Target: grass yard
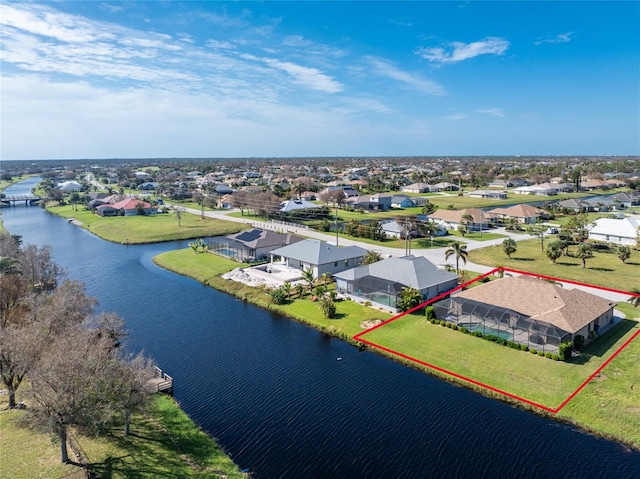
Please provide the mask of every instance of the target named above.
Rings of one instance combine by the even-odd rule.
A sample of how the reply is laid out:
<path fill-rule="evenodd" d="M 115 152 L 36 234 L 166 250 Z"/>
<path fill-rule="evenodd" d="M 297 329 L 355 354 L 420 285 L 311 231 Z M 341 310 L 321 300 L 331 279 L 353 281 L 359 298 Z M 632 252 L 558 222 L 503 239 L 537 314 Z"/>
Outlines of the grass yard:
<path fill-rule="evenodd" d="M 271 302 L 271 297 L 266 289 L 247 286 L 240 283 L 219 278 L 223 274 L 243 265 L 212 254 L 196 254 L 190 248 L 160 254 L 154 258 L 154 262 L 164 268 L 189 277 L 240 298 L 251 303 L 313 326 L 317 329 L 330 333 L 340 338 L 349 340 L 355 335 L 363 331 L 359 324 L 363 321 L 378 319 L 385 320 L 393 316 L 388 313 L 363 306 L 352 301 L 340 301 L 336 303 L 337 311 L 336 318 L 328 319 L 324 317 L 318 303 L 312 301 L 308 295 L 301 299 L 296 297 L 289 299 L 287 303 L 282 305 L 276 305 Z"/>
<path fill-rule="evenodd" d="M 363 339 L 435 366 L 551 408 L 556 408 L 640 328 L 638 320 L 625 320 L 621 325 L 590 344 L 574 362 L 568 363 L 550 360 L 524 351 L 519 351 L 427 322 L 422 315 L 407 315 L 364 335 Z M 634 386 L 640 389 L 640 340 L 635 340 L 605 368 L 600 378 L 591 383 L 562 410 L 559 417 L 602 435 L 617 438 L 640 448 L 640 391 L 634 393 Z M 626 313 L 632 318 L 634 312 L 630 305 L 624 305 Z"/>
<path fill-rule="evenodd" d="M 114 428 L 109 435 L 99 438 L 76 437 L 91 465 L 90 469 L 104 478 L 118 479 L 162 477 L 199 478 L 247 478 L 220 448 L 215 441 L 195 425 L 170 397 L 159 394 L 153 397 L 152 403 L 146 415 L 137 415 L 132 418 L 132 434 L 125 436 L 123 427 Z M 51 478 L 84 478 L 84 472 L 78 466 L 60 463 L 59 445 L 52 442 L 49 436 L 29 429 L 22 425 L 21 419 L 25 411 L 3 409 L 0 413 L 0 448 L 2 455 L 0 462 L 0 477 L 16 479 Z"/>
<path fill-rule="evenodd" d="M 467 259 L 472 262 L 495 267 L 501 266 L 543 275 L 611 288 L 623 291 L 628 291 L 634 287 L 640 287 L 640 251 L 633 250 L 630 258 L 624 265 L 617 257 L 614 251 L 603 251 L 595 250 L 593 258 L 587 259 L 586 268 L 582 268 L 582 261 L 578 258 L 563 256 L 557 260 L 555 264 L 551 262 L 541 250 L 541 246 L 537 239 L 517 241 L 517 250 L 509 260 L 501 247 L 492 246 L 470 251 Z M 545 239 L 545 247 L 556 238 L 548 235 Z M 570 246 L 570 252 L 575 251 L 576 246 Z"/>
<path fill-rule="evenodd" d="M 151 216 L 130 216 L 102 217 L 87 210 L 83 207 L 78 207 L 76 212 L 70 204 L 63 206 L 47 206 L 48 211 L 65 218 L 73 218 L 82 223 L 81 226 L 102 238 L 112 242 L 138 244 L 216 236 L 236 233 L 247 227 L 237 223 L 218 219 L 206 218 L 191 214 L 183 214 L 179 226 L 175 213 L 159 214 Z"/>
<path fill-rule="evenodd" d="M 557 407 L 623 344 L 640 327 L 637 320 L 626 320 L 617 328 L 595 341 L 572 363 L 557 362 L 527 352 L 519 351 L 428 323 L 422 314 L 410 314 L 364 335 L 364 339 L 423 361 L 552 408 Z M 190 248 L 164 253 L 155 257 L 154 261 L 162 267 L 190 277 L 249 302 L 300 321 L 334 336 L 353 342 L 353 336 L 363 331 L 361 322 L 371 320 L 388 320 L 392 315 L 349 301 L 337 302 L 337 317 L 333 319 L 324 318 L 319 305 L 307 297 L 291 299 L 285 305 L 273 305 L 267 289 L 250 287 L 220 278 L 221 273 L 237 268 L 239 264 L 211 254 L 196 254 Z M 585 429 L 640 447 L 640 346 L 640 340 L 636 340 L 607 366 L 598 380 L 590 384 L 561 411 L 559 417 L 577 424 Z M 640 311 L 625 303 L 618 306 L 629 318 L 637 318 Z"/>

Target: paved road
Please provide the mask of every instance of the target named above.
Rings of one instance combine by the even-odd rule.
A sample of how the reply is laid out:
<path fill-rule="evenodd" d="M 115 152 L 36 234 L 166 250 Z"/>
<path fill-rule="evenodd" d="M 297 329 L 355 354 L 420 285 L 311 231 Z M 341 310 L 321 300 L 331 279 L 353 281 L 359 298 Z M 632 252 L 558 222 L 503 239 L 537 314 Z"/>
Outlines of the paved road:
<path fill-rule="evenodd" d="M 335 234 L 319 232 L 314 230 L 300 227 L 233 216 L 228 216 L 231 212 L 240 210 L 229 210 L 225 211 L 206 211 L 204 216 L 248 224 L 258 227 L 297 234 L 304 237 L 320 239 L 332 244 L 337 243 Z M 340 246 L 359 246 L 365 249 L 379 252 L 381 255 L 404 256 L 405 252 L 404 248 L 393 248 L 361 242 L 356 240 L 340 237 L 338 241 Z M 617 293 L 585 286 L 573 285 L 565 282 L 562 286 L 569 289 L 578 288 L 616 302 L 624 302 L 629 298 L 629 293 Z M 446 247 L 440 248 L 412 249 L 411 253 L 415 256 L 423 256 L 435 265 L 443 265 L 447 263 L 445 256 Z M 489 246 L 501 247 L 502 239 L 496 240 L 480 241 L 467 238 L 455 237 L 455 241 L 466 243 L 468 251 Z M 507 231 L 503 228 L 491 229 L 491 232 L 503 235 L 518 241 L 536 238 L 534 236 L 521 233 L 514 233 Z M 461 269 L 483 274 L 491 271 L 496 268 L 468 262 L 460 265 Z M 200 215 L 201 210 L 185 208 L 185 212 Z M 451 265 L 455 268 L 455 257 Z"/>
<path fill-rule="evenodd" d="M 231 212 L 240 210 L 230 210 L 226 211 L 206 211 L 204 216 L 253 225 L 259 227 L 297 234 L 304 237 L 320 239 L 332 244 L 336 243 L 336 238 L 335 234 L 319 232 L 314 230 L 300 227 L 252 219 L 229 216 Z M 359 246 L 365 249 L 378 252 L 382 255 L 405 256 L 405 248 L 394 248 L 362 242 L 352 239 L 340 237 L 338 243 L 342 246 Z M 436 265 L 446 264 L 445 253 L 447 246 L 442 248 L 412 249 L 411 253 L 415 256 L 423 256 Z M 493 245 L 499 247 L 503 239 L 497 240 L 480 241 L 467 238 L 455 237 L 455 240 L 466 244 L 468 251 Z M 509 232 L 502 228 L 490 230 L 492 233 L 496 233 L 510 237 L 517 241 L 536 238 L 527 234 Z M 495 268 L 467 261 L 466 265 L 460 264 L 462 269 L 484 274 Z M 199 215 L 201 211 L 197 209 L 184 208 L 186 212 Z M 455 260 L 451 264 L 455 267 Z"/>

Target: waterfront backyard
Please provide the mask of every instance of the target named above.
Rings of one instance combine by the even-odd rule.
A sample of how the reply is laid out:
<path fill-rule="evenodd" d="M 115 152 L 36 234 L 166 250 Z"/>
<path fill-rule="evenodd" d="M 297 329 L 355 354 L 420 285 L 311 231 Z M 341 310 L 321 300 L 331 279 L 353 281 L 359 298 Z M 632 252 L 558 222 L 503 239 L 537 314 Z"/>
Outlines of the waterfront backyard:
<path fill-rule="evenodd" d="M 640 329 L 638 319 L 625 319 L 615 328 L 593 342 L 570 362 L 555 361 L 523 351 L 515 350 L 446 328 L 429 323 L 422 312 L 406 315 L 365 334 L 362 339 L 385 348 L 380 352 L 402 362 L 450 381 L 459 382 L 475 388 L 472 384 L 426 366 L 422 362 L 552 409 L 559 406 Z M 337 315 L 335 319 L 324 318 L 319 306 L 307 297 L 303 299 L 292 298 L 284 305 L 273 305 L 265 288 L 255 288 L 222 279 L 220 274 L 237 267 L 237 263 L 207 254 L 195 254 L 189 249 L 164 253 L 153 260 L 164 268 L 195 278 L 204 283 L 258 305 L 305 323 L 317 329 L 353 342 L 352 337 L 363 332 L 363 324 L 373 324 L 391 317 L 387 314 L 350 301 L 337 302 Z M 599 377 L 589 383 L 557 416 L 601 435 L 613 437 L 640 446 L 640 411 L 637 407 L 638 393 L 634 392 L 634 384 L 638 382 L 637 359 L 640 355 L 640 341 L 634 340 L 608 366 Z M 638 310 L 629 304 L 619 304 L 618 309 L 628 318 L 638 318 Z M 590 411 L 594 401 L 599 401 L 598 409 L 602 417 L 596 414 L 592 419 Z M 480 388 L 481 392 L 505 399 L 504 395 L 490 392 L 485 388 Z M 545 412 L 536 407 L 536 412 Z"/>

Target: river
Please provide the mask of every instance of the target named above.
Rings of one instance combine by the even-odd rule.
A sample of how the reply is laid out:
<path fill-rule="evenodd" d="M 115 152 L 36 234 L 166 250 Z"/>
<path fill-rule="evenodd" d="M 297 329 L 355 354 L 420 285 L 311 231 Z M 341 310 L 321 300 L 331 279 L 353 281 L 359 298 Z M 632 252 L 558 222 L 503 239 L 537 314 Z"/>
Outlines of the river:
<path fill-rule="evenodd" d="M 382 478 L 544 478 L 640 478 L 640 454 L 614 442 L 587 435 L 566 424 L 547 419 L 450 384 L 367 351 L 361 351 L 341 341 L 155 266 L 151 259 L 160 252 L 187 247 L 187 241 L 133 247 L 110 243 L 37 207 L 20 205 L 2 209 L 2 220 L 9 233 L 22 235 L 24 244 L 51 245 L 56 262 L 64 268 L 69 278 L 84 282 L 89 294 L 98 298 L 100 310 L 116 312 L 126 320 L 131 350 L 144 351 L 175 379 L 175 397 L 193 421 L 217 439 L 238 465 L 252 471 L 257 479 L 284 478 L 335 479 Z M 28 180 L 5 192 L 9 195 L 28 192 L 36 180 Z"/>

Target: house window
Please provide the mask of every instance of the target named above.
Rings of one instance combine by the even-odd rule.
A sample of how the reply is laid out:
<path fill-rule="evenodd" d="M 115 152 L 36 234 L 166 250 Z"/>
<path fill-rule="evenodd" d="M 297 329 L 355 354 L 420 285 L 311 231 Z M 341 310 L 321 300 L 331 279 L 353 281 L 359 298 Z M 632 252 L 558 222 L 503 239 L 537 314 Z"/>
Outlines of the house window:
<path fill-rule="evenodd" d="M 337 267 L 338 263 L 336 260 L 334 263 L 334 267 Z"/>

